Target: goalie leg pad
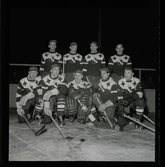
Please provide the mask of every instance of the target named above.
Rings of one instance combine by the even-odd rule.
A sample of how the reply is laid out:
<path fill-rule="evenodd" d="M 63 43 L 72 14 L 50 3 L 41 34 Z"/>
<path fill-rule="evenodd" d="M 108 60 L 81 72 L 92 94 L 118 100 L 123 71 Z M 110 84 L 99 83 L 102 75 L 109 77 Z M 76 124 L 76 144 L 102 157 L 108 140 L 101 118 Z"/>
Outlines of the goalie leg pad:
<path fill-rule="evenodd" d="M 76 101 L 69 96 L 68 97 L 67 95 L 66 100 L 65 112 L 64 112 L 66 116 L 72 117 L 76 117 L 78 108 L 77 103 L 77 101 Z"/>
<path fill-rule="evenodd" d="M 81 106 L 78 106 L 78 110 L 77 121 L 81 124 L 85 124 L 86 122 L 87 116 L 85 112 L 83 111 Z"/>

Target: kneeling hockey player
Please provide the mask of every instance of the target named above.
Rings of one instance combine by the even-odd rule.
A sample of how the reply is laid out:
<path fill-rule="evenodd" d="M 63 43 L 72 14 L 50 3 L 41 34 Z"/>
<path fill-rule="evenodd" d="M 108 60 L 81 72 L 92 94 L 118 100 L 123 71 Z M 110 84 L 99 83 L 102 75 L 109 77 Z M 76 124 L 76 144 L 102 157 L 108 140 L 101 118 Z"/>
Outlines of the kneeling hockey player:
<path fill-rule="evenodd" d="M 118 123 L 120 127 L 120 130 L 123 131 L 124 129 L 123 127 L 127 125 L 126 119 L 122 116 L 124 116 L 124 114 L 129 114 L 130 112 L 130 106 L 135 111 L 136 115 L 136 119 L 140 122 L 144 111 L 145 106 L 145 102 L 143 96 L 143 92 L 140 80 L 137 78 L 132 76 L 134 75 L 132 67 L 126 66 L 124 72 L 124 78 L 120 79 L 118 82 L 118 87 L 119 89 L 118 96 L 119 114 L 119 118 Z M 142 126 L 137 125 L 134 127 L 138 128 L 142 128 Z"/>
<path fill-rule="evenodd" d="M 16 95 L 16 103 L 18 118 L 18 122 L 21 123 L 25 123 L 25 121 L 22 114 L 25 114 L 25 116 L 30 122 L 32 119 L 32 115 L 35 116 L 33 117 L 39 121 L 41 121 L 41 117 L 43 109 L 42 96 L 42 90 L 39 84 L 41 77 L 40 76 L 36 76 L 38 75 L 38 71 L 37 67 L 33 66 L 31 67 L 30 67 L 28 72 L 28 76 L 23 78 L 19 81 L 17 90 Z M 35 106 L 35 111 L 34 114 L 32 109 L 31 111 L 31 106 Z"/>
<path fill-rule="evenodd" d="M 72 122 L 77 118 L 77 120 L 80 124 L 84 124 L 88 122 L 88 116 L 91 111 L 92 103 L 92 85 L 86 81 L 82 80 L 83 78 L 83 72 L 80 70 L 76 70 L 74 74 L 73 74 L 75 79 L 72 81 L 68 83 L 68 95 L 66 98 L 66 110 L 65 108 L 66 116 L 70 117 L 69 118 L 69 121 Z"/>
<path fill-rule="evenodd" d="M 57 116 L 58 121 L 61 126 L 65 124 L 64 120 L 63 120 L 65 104 L 65 95 L 67 91 L 67 85 L 64 79 L 64 76 L 63 76 L 59 74 L 60 70 L 60 68 L 59 64 L 53 64 L 51 67 L 50 72 L 51 73 L 47 75 L 41 80 L 41 84 L 43 91 L 44 109 L 44 123 L 47 124 L 51 123 L 52 121 L 50 117 L 51 114 L 55 119 L 55 116 Z"/>
<path fill-rule="evenodd" d="M 112 126 L 111 128 L 115 129 L 115 122 L 114 118 L 115 110 L 115 103 L 117 100 L 117 94 L 118 90 L 116 82 L 109 76 L 110 74 L 108 68 L 102 68 L 101 70 L 100 68 L 101 74 L 101 78 L 98 83 L 98 92 L 95 92 L 93 95 L 93 102 L 96 107 L 100 112 L 100 113 L 103 117 L 106 123 L 107 121 L 107 120 L 105 116 L 106 114 L 110 121 Z"/>

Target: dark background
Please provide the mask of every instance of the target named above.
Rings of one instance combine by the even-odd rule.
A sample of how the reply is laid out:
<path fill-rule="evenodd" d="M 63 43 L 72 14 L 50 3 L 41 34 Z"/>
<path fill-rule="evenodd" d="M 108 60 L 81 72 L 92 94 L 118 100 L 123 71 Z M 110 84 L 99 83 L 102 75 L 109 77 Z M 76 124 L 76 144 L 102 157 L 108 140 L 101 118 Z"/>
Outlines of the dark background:
<path fill-rule="evenodd" d="M 98 38 L 99 12 L 101 12 L 100 16 L 101 32 L 102 35 L 100 40 L 101 44 L 99 43 L 99 51 L 105 55 L 107 62 L 108 62 L 110 56 L 116 53 L 115 50 L 116 44 L 123 43 L 125 48 L 124 52 L 132 57 L 133 67 L 140 68 L 138 67 L 149 68 L 156 68 L 159 57 L 159 11 L 158 4 L 151 1 L 147 6 L 143 7 L 139 6 L 135 7 L 109 8 L 87 8 L 28 8 L 30 7 L 22 8 L 9 8 L 9 61 L 10 63 L 33 64 L 40 64 L 40 61 L 42 53 L 48 51 L 48 42 L 52 39 L 57 39 L 57 51 L 63 55 L 69 51 L 69 44 L 73 41 L 78 42 L 78 52 L 84 56 L 85 54 L 89 53 L 89 43 L 94 40 L 98 42 Z"/>

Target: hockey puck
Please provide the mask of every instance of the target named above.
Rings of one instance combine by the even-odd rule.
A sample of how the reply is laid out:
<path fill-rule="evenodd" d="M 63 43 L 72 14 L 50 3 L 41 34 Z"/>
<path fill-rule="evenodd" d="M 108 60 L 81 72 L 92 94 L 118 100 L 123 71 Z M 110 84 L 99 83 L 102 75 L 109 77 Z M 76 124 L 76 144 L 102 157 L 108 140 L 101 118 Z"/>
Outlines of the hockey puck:
<path fill-rule="evenodd" d="M 84 139 L 80 139 L 81 142 L 84 142 L 86 140 Z"/>

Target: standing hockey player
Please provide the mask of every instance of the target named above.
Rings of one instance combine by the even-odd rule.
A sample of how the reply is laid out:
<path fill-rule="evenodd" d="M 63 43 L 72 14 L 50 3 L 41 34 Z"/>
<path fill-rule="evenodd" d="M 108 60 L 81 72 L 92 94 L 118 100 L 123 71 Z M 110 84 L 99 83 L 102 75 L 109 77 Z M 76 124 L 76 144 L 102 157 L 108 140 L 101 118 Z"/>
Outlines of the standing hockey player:
<path fill-rule="evenodd" d="M 129 114 L 130 112 L 130 106 L 135 111 L 136 115 L 136 119 L 140 122 L 144 111 L 145 106 L 145 102 L 143 96 L 143 92 L 140 80 L 137 78 L 132 76 L 134 75 L 132 67 L 126 66 L 124 72 L 124 78 L 123 78 L 118 81 L 118 86 L 119 90 L 118 95 L 119 115 L 120 113 L 118 123 L 120 127 L 120 130 L 123 131 L 125 126 L 127 125 L 126 119 L 122 116 L 125 114 Z M 136 125 L 136 128 L 143 128 L 140 126 Z"/>
<path fill-rule="evenodd" d="M 104 112 L 105 112 L 109 119 L 112 124 L 112 128 L 115 129 L 115 123 L 114 119 L 115 109 L 115 102 L 117 101 L 118 95 L 118 89 L 117 85 L 114 81 L 110 76 L 110 74 L 108 68 L 102 68 L 101 70 L 100 68 L 101 74 L 101 78 L 98 83 L 98 92 L 95 92 L 93 95 L 93 102 L 94 104 L 100 112 L 100 113 L 103 117 L 106 123 L 107 121 Z"/>
<path fill-rule="evenodd" d="M 102 67 L 106 67 L 106 63 L 105 58 L 103 54 L 98 52 L 98 47 L 97 42 L 94 41 L 90 43 L 90 51 L 91 49 L 90 53 L 85 56 L 83 62 L 84 66 L 83 67 L 83 72 L 85 79 L 86 77 L 88 82 L 89 81 L 91 85 L 95 88 L 98 88 L 97 82 L 98 84 L 98 82 L 101 78 L 99 69 L 104 68 Z"/>
<path fill-rule="evenodd" d="M 132 64 L 130 56 L 126 55 L 123 53 L 124 49 L 123 44 L 117 44 L 116 49 L 115 49 L 117 53 L 109 58 L 108 67 L 109 70 L 111 74 L 111 76 L 116 83 L 118 83 L 119 79 L 123 78 L 124 76 L 124 70 L 125 66 L 129 66 L 132 67 Z"/>
<path fill-rule="evenodd" d="M 65 124 L 64 120 L 63 120 L 65 104 L 65 95 L 67 91 L 67 85 L 64 79 L 64 76 L 59 74 L 60 70 L 60 65 L 58 64 L 54 64 L 51 66 L 50 73 L 44 77 L 41 81 L 41 85 L 43 90 L 44 110 L 44 123 L 47 124 L 51 123 L 52 121 L 50 117 L 51 114 L 55 119 L 55 115 L 56 113 L 59 123 L 61 126 Z"/>
<path fill-rule="evenodd" d="M 50 50 L 47 52 L 43 53 L 41 59 L 40 74 L 42 78 L 50 73 L 51 65 L 55 63 L 60 64 L 58 65 L 62 65 L 62 55 L 57 52 L 56 51 L 57 46 L 57 42 L 56 40 L 53 40 L 49 41 L 49 42 L 48 46 Z"/>
<path fill-rule="evenodd" d="M 25 115 L 29 121 L 32 119 L 32 115 L 34 115 L 35 116 L 33 117 L 39 121 L 41 121 L 41 117 L 43 109 L 42 94 L 42 90 L 39 84 L 41 77 L 37 76 L 38 74 L 38 68 L 34 66 L 29 67 L 28 76 L 23 78 L 19 81 L 17 90 L 16 95 L 16 103 L 18 118 L 18 122 L 20 123 L 24 123 L 26 122 L 23 117 L 22 114 L 26 114 Z M 31 112 L 31 106 L 35 106 L 35 111 L 33 114 L 33 109 Z"/>
<path fill-rule="evenodd" d="M 74 79 L 73 74 L 75 71 L 79 69 L 82 70 L 83 66 L 82 68 L 83 65 L 82 60 L 83 59 L 82 55 L 81 55 L 78 53 L 77 52 L 78 44 L 76 42 L 72 42 L 69 47 L 70 48 L 70 52 L 64 55 L 63 58 L 63 73 L 65 73 L 65 78 L 67 83 L 68 83 Z"/>
<path fill-rule="evenodd" d="M 68 95 L 66 98 L 66 112 L 65 110 L 66 116 L 69 116 L 69 121 L 72 122 L 77 118 L 77 120 L 80 124 L 84 124 L 87 123 L 89 113 L 91 112 L 92 102 L 92 88 L 90 84 L 86 81 L 82 80 L 83 78 L 83 72 L 80 70 L 76 70 L 74 74 L 73 74 L 75 79 L 72 81 L 68 83 Z"/>

